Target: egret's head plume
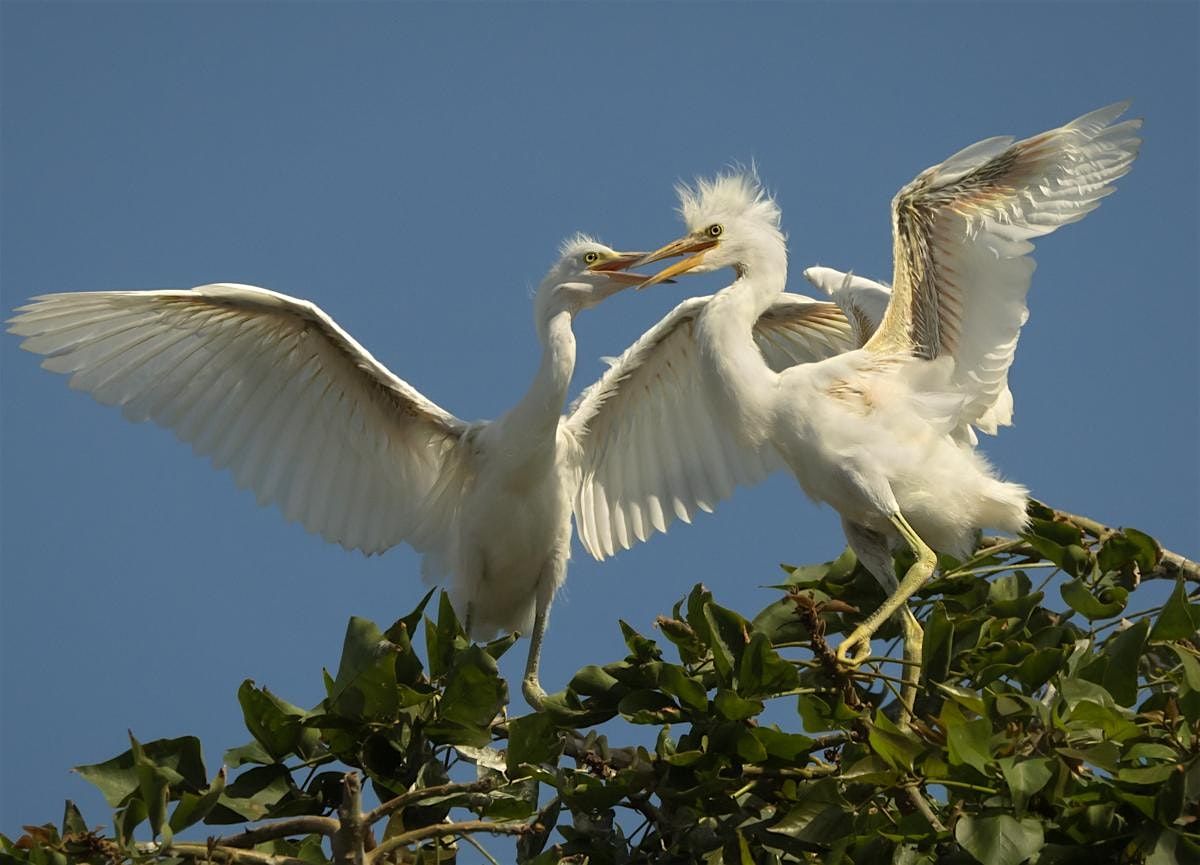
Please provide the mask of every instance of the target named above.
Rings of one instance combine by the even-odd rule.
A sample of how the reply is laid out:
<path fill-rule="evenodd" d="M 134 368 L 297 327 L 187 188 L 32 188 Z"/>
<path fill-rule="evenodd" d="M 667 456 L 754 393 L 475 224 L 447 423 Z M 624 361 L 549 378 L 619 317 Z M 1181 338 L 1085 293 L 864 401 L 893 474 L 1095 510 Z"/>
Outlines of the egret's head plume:
<path fill-rule="evenodd" d="M 781 214 L 779 207 L 763 187 L 754 168 L 735 168 L 710 178 L 698 178 L 693 185 L 677 184 L 676 191 L 680 201 L 679 211 L 689 232 L 700 231 L 715 223 L 720 224 L 745 221 L 780 233 Z"/>
<path fill-rule="evenodd" d="M 616 251 L 589 235 L 579 232 L 565 239 L 560 245 L 559 258 L 539 285 L 535 300 L 535 316 L 540 323 L 553 313 L 564 309 L 573 312 L 595 305 L 623 288 L 640 282 L 645 277 L 623 272 L 645 253 L 639 252 L 625 253 Z"/>
<path fill-rule="evenodd" d="M 678 256 L 687 256 L 649 279 L 642 285 L 652 285 L 676 275 L 688 272 L 702 273 L 732 267 L 743 275 L 765 261 L 782 259 L 786 266 L 786 240 L 780 226 L 781 212 L 774 200 L 764 189 L 753 167 L 749 169 L 732 169 L 709 179 L 698 179 L 693 185 L 681 184 L 676 187 L 680 202 L 679 210 L 689 233 L 642 259 L 641 264 Z"/>

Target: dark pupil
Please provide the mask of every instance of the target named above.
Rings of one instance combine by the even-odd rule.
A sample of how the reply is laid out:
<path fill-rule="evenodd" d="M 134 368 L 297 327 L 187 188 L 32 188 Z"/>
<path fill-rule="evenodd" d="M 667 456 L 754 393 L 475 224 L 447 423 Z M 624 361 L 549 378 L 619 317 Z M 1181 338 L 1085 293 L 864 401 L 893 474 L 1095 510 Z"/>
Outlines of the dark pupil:
<path fill-rule="evenodd" d="M 721 226 L 715 225 L 710 228 L 710 235 L 714 236 L 718 236 L 721 232 Z"/>
<path fill-rule="evenodd" d="M 596 253 L 589 253 L 585 256 L 585 260 L 590 263 L 596 261 L 597 257 Z"/>

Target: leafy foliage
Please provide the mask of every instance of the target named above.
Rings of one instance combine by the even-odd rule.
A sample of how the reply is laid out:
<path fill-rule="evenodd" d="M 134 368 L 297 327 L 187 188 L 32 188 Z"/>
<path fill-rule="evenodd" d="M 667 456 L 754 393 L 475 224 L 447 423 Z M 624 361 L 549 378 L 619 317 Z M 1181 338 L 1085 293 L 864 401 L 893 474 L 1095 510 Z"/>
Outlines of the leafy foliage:
<path fill-rule="evenodd" d="M 620 623 L 629 654 L 621 661 L 584 667 L 541 713 L 507 718 L 508 689 L 495 664 L 514 638 L 472 646 L 443 595 L 434 620 L 426 615 L 431 595 L 385 631 L 366 620 L 351 619 L 336 674 L 324 673 L 325 698 L 309 711 L 248 680 L 236 694 L 252 741 L 225 754 L 225 768 L 209 775 L 194 737 L 139 742 L 109 761 L 78 768 L 116 810 L 111 837 L 89 828 L 70 802 L 61 825 L 30 827 L 15 841 L 0 835 L 1 862 L 58 865 L 204 859 L 281 865 L 453 861 L 461 841 L 482 833 L 516 836 L 516 857 L 522 862 L 900 863 L 1144 862 L 1157 865 L 1200 861 L 1200 608 L 1178 569 L 1167 572 L 1158 542 L 1137 530 L 1112 531 L 1035 506 L 1030 532 L 1023 539 L 985 539 L 970 562 L 942 561 L 940 574 L 912 604 L 926 631 L 921 690 L 913 719 L 899 711 L 900 661 L 884 653 L 851 674 L 837 666 L 825 635 L 845 631 L 883 598 L 880 588 L 849 552 L 824 565 L 788 568 L 776 599 L 751 619 L 721 605 L 700 585 L 658 621 L 659 640 Z M 1176 577 L 1167 603 L 1134 615 L 1126 608 L 1141 579 Z M 188 829 L 266 821 L 250 831 L 200 842 L 179 840 Z M 614 747 L 592 727 L 606 723 L 653 746 Z M 361 772 L 381 804 L 364 810 L 357 790 Z M 422 629 L 424 656 L 413 645 Z"/>

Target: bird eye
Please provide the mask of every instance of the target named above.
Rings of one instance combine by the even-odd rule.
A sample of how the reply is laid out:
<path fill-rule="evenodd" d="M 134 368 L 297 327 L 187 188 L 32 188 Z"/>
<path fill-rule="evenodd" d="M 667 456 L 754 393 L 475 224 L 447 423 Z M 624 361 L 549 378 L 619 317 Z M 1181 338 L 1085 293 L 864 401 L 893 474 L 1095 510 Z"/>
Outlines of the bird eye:
<path fill-rule="evenodd" d="M 587 264 L 592 264 L 599 260 L 599 255 L 596 251 L 591 251 L 586 253 L 583 257 L 583 261 Z"/>
<path fill-rule="evenodd" d="M 710 237 L 715 238 L 720 237 L 723 232 L 723 226 L 719 224 L 713 224 L 707 229 L 707 233 Z"/>

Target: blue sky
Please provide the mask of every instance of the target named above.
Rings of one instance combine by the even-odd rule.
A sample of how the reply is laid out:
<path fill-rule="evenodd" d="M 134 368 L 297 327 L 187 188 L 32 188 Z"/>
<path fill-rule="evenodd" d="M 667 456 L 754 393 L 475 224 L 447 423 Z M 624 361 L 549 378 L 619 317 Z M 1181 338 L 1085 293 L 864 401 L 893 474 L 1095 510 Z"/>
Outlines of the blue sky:
<path fill-rule="evenodd" d="M 463 418 L 495 417 L 519 397 L 538 363 L 528 297 L 567 234 L 584 229 L 621 248 L 654 247 L 677 235 L 673 183 L 752 159 L 782 205 L 794 272 L 816 262 L 890 278 L 889 198 L 920 170 L 984 136 L 1035 133 L 1122 98 L 1145 120 L 1143 156 L 1097 213 L 1041 241 L 1026 327 L 1012 374 L 1017 425 L 983 444 L 995 464 L 1047 502 L 1112 523 L 1137 526 L 1188 556 L 1200 555 L 1197 206 L 1197 8 L 1194 3 L 621 5 L 8 3 L 0 7 L 2 74 L 0 290 L 4 315 L 31 295 L 51 291 L 186 287 L 212 281 L 249 282 L 314 300 L 399 375 Z M 416 557 L 404 547 L 370 560 L 328 546 L 267 510 L 159 428 L 131 425 L 43 370 L 6 335 L 0 342 L 3 394 L 0 769 L 0 832 L 59 818 L 64 797 L 78 799 L 90 823 L 108 817 L 101 799 L 67 769 L 123 751 L 127 728 L 143 739 L 198 733 L 210 765 L 245 739 L 234 693 L 247 676 L 301 705 L 321 698 L 320 666 L 335 664 L 348 615 L 389 622 L 421 597 Z M 727 604 L 751 613 L 769 602 L 779 563 L 827 560 L 843 547 L 835 515 L 806 501 L 790 478 L 777 478 L 724 504 L 716 515 L 599 565 L 577 546 L 567 586 L 554 608 L 542 679 L 557 690 L 580 665 L 622 657 L 618 616 L 645 630 L 698 580 Z M 619 297 L 579 319 L 576 391 L 600 374 L 599 356 L 617 353 L 687 293 L 711 292 L 728 280 L 725 273 Z M 516 680 L 524 644 L 507 657 L 504 671 Z"/>

